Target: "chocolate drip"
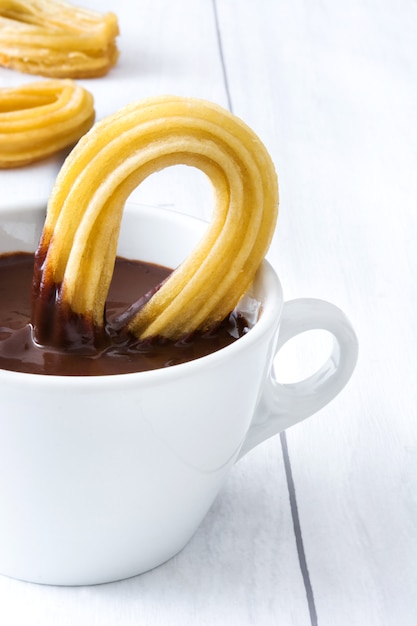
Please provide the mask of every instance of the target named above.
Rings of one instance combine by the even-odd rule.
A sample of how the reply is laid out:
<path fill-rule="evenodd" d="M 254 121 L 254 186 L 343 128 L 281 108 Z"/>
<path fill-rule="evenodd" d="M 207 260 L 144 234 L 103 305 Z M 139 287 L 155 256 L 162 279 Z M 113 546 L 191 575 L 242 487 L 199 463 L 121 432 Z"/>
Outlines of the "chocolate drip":
<path fill-rule="evenodd" d="M 43 276 L 43 264 L 46 256 L 47 248 L 41 246 L 34 257 L 34 263 L 31 298 L 31 322 L 33 330 L 33 339 L 40 346 L 50 346 L 70 352 L 84 354 L 94 354 L 108 343 L 104 327 L 98 327 L 90 317 L 74 313 L 61 297 L 61 285 L 54 282 L 50 276 Z"/>

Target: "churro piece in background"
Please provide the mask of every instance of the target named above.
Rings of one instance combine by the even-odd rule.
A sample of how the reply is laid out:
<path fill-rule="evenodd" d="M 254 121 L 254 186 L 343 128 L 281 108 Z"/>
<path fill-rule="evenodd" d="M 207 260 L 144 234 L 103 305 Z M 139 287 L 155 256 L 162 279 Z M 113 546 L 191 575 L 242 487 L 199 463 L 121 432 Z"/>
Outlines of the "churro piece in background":
<path fill-rule="evenodd" d="M 59 333 L 59 325 L 63 319 L 76 318 L 83 328 L 100 329 L 104 328 L 104 308 L 115 260 L 119 229 L 125 202 L 133 189 L 150 174 L 170 165 L 184 164 L 200 168 L 211 180 L 216 195 L 212 220 L 199 244 L 143 307 L 126 317 L 125 328 L 139 339 L 155 336 L 176 339 L 195 331 L 209 329 L 222 321 L 236 306 L 251 284 L 268 248 L 274 232 L 278 207 L 278 189 L 275 169 L 266 148 L 252 130 L 239 119 L 219 106 L 203 100 L 166 96 L 149 99 L 130 105 L 98 123 L 82 138 L 63 165 L 50 198 L 44 230 L 36 256 L 37 273 L 34 279 L 34 307 L 32 320 L 39 343 L 47 343 Z M 52 317 L 50 302 L 55 309 Z"/>
<path fill-rule="evenodd" d="M 117 61 L 118 53 L 116 38 L 119 32 L 117 17 L 112 13 L 103 14 L 76 6 L 61 0 L 0 0 L 0 65 L 27 73 L 56 78 L 84 78 L 104 76 Z"/>
<path fill-rule="evenodd" d="M 17 87 L 0 89 L 0 168 L 10 168 L 25 165 L 51 155 L 66 147 L 74 145 L 93 125 L 95 117 L 93 97 L 90 92 L 68 79 L 69 80 L 51 80 L 35 82 Z"/>

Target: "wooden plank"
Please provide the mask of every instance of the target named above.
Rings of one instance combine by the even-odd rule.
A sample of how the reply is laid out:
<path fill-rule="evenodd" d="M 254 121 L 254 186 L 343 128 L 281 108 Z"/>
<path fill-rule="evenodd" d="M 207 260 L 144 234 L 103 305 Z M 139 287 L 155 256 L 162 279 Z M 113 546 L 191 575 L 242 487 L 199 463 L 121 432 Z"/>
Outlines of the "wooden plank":
<path fill-rule="evenodd" d="M 361 347 L 360 360 L 354 379 L 340 397 L 318 415 L 287 432 L 304 544 L 318 618 L 321 625 L 412 625 L 417 621 L 415 551 L 416 523 L 416 393 L 414 380 L 417 363 L 414 313 L 417 300 L 415 281 L 417 127 L 415 122 L 417 59 L 415 6 L 405 0 L 394 8 L 387 2 L 321 3 L 319 7 L 300 0 L 294 3 L 243 3 L 235 1 L 218 4 L 230 95 L 234 110 L 256 128 L 274 156 L 281 182 L 281 218 L 270 258 L 281 274 L 286 296 L 317 296 L 336 302 L 349 314 L 358 332 Z"/>

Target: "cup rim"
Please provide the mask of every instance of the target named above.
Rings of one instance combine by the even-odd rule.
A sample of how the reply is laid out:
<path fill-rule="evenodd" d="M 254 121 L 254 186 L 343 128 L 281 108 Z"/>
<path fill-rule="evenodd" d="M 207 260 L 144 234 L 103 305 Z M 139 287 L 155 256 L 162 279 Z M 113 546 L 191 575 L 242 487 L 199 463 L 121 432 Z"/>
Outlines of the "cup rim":
<path fill-rule="evenodd" d="M 173 381 L 191 373 L 197 373 L 202 369 L 215 367 L 226 356 L 231 359 L 236 353 L 248 350 L 279 324 L 283 306 L 283 296 L 281 283 L 277 274 L 269 262 L 265 258 L 255 277 L 255 283 L 262 282 L 268 292 L 268 297 L 263 300 L 261 313 L 259 319 L 250 330 L 236 341 L 221 349 L 193 360 L 163 368 L 137 372 L 93 376 L 73 375 L 69 376 L 36 374 L 27 372 L 18 372 L 0 368 L 0 380 L 14 382 L 18 380 L 24 380 L 25 385 L 33 385 L 37 387 L 48 386 L 74 387 L 83 388 L 125 386 L 141 384 L 152 385 L 167 380 Z M 186 221 L 190 223 L 207 225 L 208 221 L 170 209 L 160 208 L 156 209 L 152 207 L 152 212 L 157 211 L 159 216 L 163 213 L 169 216 L 174 222 Z M 23 211 L 45 211 L 46 203 L 37 202 L 24 204 Z M 6 207 L 0 207 L 0 215 L 6 213 L 10 215 L 23 208 L 16 205 L 10 208 Z M 147 210 L 143 207 L 134 207 L 138 210 Z M 131 204 L 127 200 L 126 209 Z"/>

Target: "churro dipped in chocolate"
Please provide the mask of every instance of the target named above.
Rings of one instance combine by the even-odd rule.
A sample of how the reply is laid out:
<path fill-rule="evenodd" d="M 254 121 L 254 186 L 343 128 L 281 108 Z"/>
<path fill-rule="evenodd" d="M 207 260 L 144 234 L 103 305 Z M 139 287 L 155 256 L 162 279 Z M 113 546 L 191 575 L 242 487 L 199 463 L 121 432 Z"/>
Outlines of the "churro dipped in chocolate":
<path fill-rule="evenodd" d="M 70 80 L 47 80 L 10 88 L 0 89 L 0 168 L 11 168 L 28 164 L 47 157 L 66 147 L 74 145 L 93 125 L 95 117 L 93 97 L 90 92 Z"/>
<path fill-rule="evenodd" d="M 182 164 L 193 166 L 204 172 L 212 182 L 215 194 L 213 217 L 198 245 L 184 261 L 143 305 L 132 306 L 120 322 L 121 329 L 138 339 L 160 336 L 175 339 L 216 326 L 233 310 L 250 286 L 271 242 L 276 222 L 278 206 L 278 189 L 275 169 L 266 148 L 252 130 L 239 119 L 221 107 L 203 100 L 166 96 L 148 99 L 128 106 L 96 124 L 79 142 L 62 167 L 49 200 L 47 216 L 36 258 L 32 320 L 36 339 L 41 343 L 68 341 L 68 333 L 62 338 L 62 320 L 71 319 L 75 328 L 94 341 L 99 340 L 105 326 L 105 303 L 115 261 L 119 230 L 125 202 L 132 191 L 149 175 L 168 166 Z"/>
<path fill-rule="evenodd" d="M 116 38 L 119 32 L 117 17 L 112 13 L 103 14 L 67 3 L 63 0 L 0 0 L 0 65 L 14 69 L 22 72 L 56 78 L 84 78 L 104 76 L 117 61 L 118 53 Z"/>

